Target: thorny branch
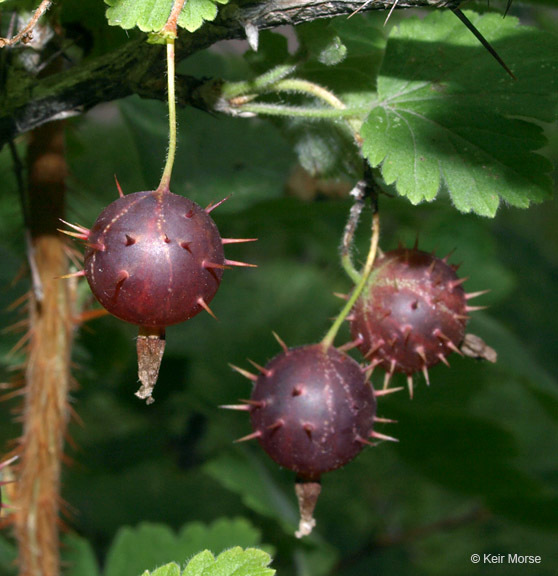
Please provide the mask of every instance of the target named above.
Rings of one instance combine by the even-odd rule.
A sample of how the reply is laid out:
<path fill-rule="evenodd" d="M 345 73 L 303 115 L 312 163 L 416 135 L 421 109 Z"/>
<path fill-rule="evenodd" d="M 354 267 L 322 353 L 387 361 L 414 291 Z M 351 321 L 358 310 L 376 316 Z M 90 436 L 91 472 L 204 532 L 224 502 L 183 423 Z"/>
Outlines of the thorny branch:
<path fill-rule="evenodd" d="M 0 149 L 10 140 L 49 121 L 83 113 L 98 104 L 136 94 L 144 97 L 166 100 L 165 63 L 161 46 L 148 44 L 143 36 L 127 43 L 124 47 L 105 55 L 82 62 L 65 71 L 45 79 L 38 79 L 32 75 L 23 76 L 10 68 L 3 95 L 0 92 Z M 283 25 L 295 25 L 319 19 L 350 15 L 363 6 L 363 0 L 270 0 L 263 2 L 247 3 L 240 6 L 233 4 L 222 7 L 216 21 L 205 25 L 194 34 L 182 34 L 177 42 L 177 62 L 221 40 L 245 37 L 248 29 L 253 36 L 255 30 L 264 30 Z M 189 105 L 210 110 L 217 93 L 215 83 L 180 75 L 177 79 L 177 103 L 182 106 Z M 397 9 L 414 7 L 457 8 L 462 0 L 398 0 Z M 363 11 L 391 9 L 394 0 L 374 0 L 365 7 Z"/>

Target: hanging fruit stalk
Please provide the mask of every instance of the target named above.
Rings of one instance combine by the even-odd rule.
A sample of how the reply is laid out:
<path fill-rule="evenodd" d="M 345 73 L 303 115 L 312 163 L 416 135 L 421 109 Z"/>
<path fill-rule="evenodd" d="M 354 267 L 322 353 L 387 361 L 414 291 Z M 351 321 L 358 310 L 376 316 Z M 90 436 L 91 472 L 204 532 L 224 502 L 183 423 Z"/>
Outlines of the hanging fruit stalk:
<path fill-rule="evenodd" d="M 276 336 L 284 351 L 263 367 L 252 362 L 260 374 L 254 374 L 234 366 L 235 370 L 255 383 L 250 399 L 239 405 L 222 406 L 229 409 L 249 411 L 253 432 L 236 442 L 257 439 L 266 453 L 281 466 L 297 473 L 295 486 L 300 512 L 300 523 L 295 535 L 299 538 L 310 534 L 315 524 L 313 513 L 321 488 L 321 476 L 345 465 L 356 457 L 366 445 L 373 445 L 370 439 L 395 440 L 374 430 L 376 419 L 376 396 L 380 396 L 385 392 L 375 393 L 364 369 L 344 352 L 322 342 L 296 348 L 289 348 Z"/>
<path fill-rule="evenodd" d="M 299 538 L 310 534 L 316 523 L 313 517 L 313 512 L 321 490 L 321 476 L 345 465 L 357 456 L 366 445 L 372 444 L 371 439 L 396 440 L 374 430 L 374 423 L 383 419 L 376 418 L 377 397 L 395 390 L 375 392 L 370 382 L 367 367 L 362 367 L 344 352 L 358 343 L 351 343 L 338 349 L 333 346 L 334 339 L 365 285 L 373 265 L 379 241 L 379 217 L 371 180 L 366 179 L 355 186 L 355 201 L 361 203 L 364 189 L 372 194 L 374 210 L 371 243 L 366 263 L 353 294 L 345 305 L 322 341 L 316 344 L 289 349 L 279 337 L 275 335 L 284 351 L 263 367 L 252 362 L 260 374 L 255 374 L 234 366 L 235 370 L 255 383 L 250 398 L 244 404 L 224 406 L 224 408 L 249 411 L 253 432 L 238 441 L 257 439 L 268 455 L 280 465 L 297 473 L 295 487 L 300 513 L 300 523 L 295 535 Z"/>
<path fill-rule="evenodd" d="M 185 0 L 174 2 L 169 20 L 159 35 L 166 43 L 168 82 L 169 142 L 166 163 L 157 189 L 124 195 L 117 182 L 120 197 L 103 210 L 90 230 L 84 227 L 66 223 L 72 230 L 62 232 L 86 242 L 84 269 L 73 276 L 85 276 L 95 297 L 114 316 L 139 326 L 139 334 L 137 339 L 138 375 L 141 385 L 136 395 L 150 404 L 154 401 L 152 397 L 165 347 L 165 330 L 167 326 L 183 322 L 204 311 L 215 317 L 209 306 L 219 287 L 224 270 L 233 266 L 250 267 L 254 265 L 225 258 L 223 248 L 224 244 L 255 241 L 251 238 L 239 239 L 222 238 L 210 213 L 227 199 L 211 204 L 203 209 L 194 202 L 169 191 L 176 150 L 175 57 L 174 45 L 177 31 L 176 22 Z"/>

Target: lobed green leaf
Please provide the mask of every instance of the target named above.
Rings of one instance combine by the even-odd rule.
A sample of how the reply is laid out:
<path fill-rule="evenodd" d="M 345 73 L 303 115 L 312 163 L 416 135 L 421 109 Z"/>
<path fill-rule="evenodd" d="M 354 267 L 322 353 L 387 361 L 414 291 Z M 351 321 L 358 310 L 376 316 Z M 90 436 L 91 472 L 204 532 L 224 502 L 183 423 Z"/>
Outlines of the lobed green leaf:
<path fill-rule="evenodd" d="M 170 563 L 160 567 L 151 572 L 145 571 L 142 576 L 180 576 L 180 567 L 175 563 Z"/>
<path fill-rule="evenodd" d="M 493 217 L 502 201 L 514 206 L 525 208 L 548 197 L 551 191 L 550 162 L 536 152 L 546 143 L 542 128 L 532 121 L 553 121 L 556 117 L 558 74 L 558 42 L 556 38 L 527 27 L 518 27 L 516 19 L 487 14 L 482 16 L 468 12 L 469 19 L 489 40 L 518 77 L 517 82 L 509 79 L 452 13 L 435 13 L 422 20 L 412 19 L 405 21 L 391 34 L 378 81 L 378 100 L 362 127 L 363 151 L 372 166 L 381 165 L 383 178 L 414 204 L 433 200 L 443 188 L 447 189 L 456 209 Z"/>
<path fill-rule="evenodd" d="M 253 548 L 248 548 L 244 550 L 240 547 L 235 547 L 223 552 L 216 558 L 207 550 L 195 556 L 188 564 L 182 574 L 182 576 L 272 576 L 276 571 L 268 567 L 271 561 L 271 557 L 265 552 L 261 550 Z"/>
<path fill-rule="evenodd" d="M 259 544 L 260 538 L 259 532 L 245 518 L 231 519 L 223 518 L 208 526 L 199 522 L 192 522 L 185 525 L 178 534 L 165 525 L 145 522 L 134 528 L 128 527 L 121 528 L 115 538 L 108 555 L 105 576 L 134 576 L 147 567 L 160 565 L 173 560 L 181 562 L 201 549 L 208 547 L 218 552 L 236 544 L 251 546 Z"/>
<path fill-rule="evenodd" d="M 163 28 L 173 7 L 173 0 L 145 0 L 141 2 L 134 0 L 104 0 L 109 7 L 106 12 L 106 16 L 110 25 L 119 26 L 124 29 L 129 29 L 137 27 L 144 32 L 158 32 Z M 178 19 L 178 26 L 192 32 L 200 28 L 204 21 L 213 21 L 217 14 L 217 4 L 226 4 L 229 0 L 188 0 L 181 12 Z"/>
<path fill-rule="evenodd" d="M 203 25 L 204 21 L 212 21 L 216 18 L 218 10 L 217 4 L 227 4 L 229 0 L 188 0 L 185 5 L 178 19 L 178 25 L 192 33 Z"/>

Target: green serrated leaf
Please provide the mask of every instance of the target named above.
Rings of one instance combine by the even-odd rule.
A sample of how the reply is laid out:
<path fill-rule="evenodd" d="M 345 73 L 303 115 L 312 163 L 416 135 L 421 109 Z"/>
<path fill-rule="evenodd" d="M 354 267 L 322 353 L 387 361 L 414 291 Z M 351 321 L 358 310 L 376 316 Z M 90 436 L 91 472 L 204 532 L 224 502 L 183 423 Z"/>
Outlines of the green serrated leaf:
<path fill-rule="evenodd" d="M 134 528 L 126 527 L 119 531 L 108 554 L 105 576 L 136 576 L 141 570 L 173 561 L 181 562 L 203 548 L 210 548 L 219 552 L 235 544 L 250 546 L 259 544 L 260 538 L 259 532 L 245 518 L 229 519 L 223 518 L 208 526 L 199 522 L 188 523 L 182 529 L 179 534 L 175 534 L 167 525 L 143 523 Z"/>
<path fill-rule="evenodd" d="M 172 0 L 147 0 L 140 2 L 133 0 L 104 0 L 109 7 L 106 12 L 106 16 L 110 25 L 119 26 L 124 29 L 130 29 L 136 27 L 145 32 L 157 32 L 164 26 L 168 18 L 172 8 Z"/>
<path fill-rule="evenodd" d="M 435 13 L 423 20 L 409 19 L 391 34 L 378 83 L 378 102 L 362 126 L 363 152 L 373 167 L 380 165 L 387 184 L 396 184 L 397 191 L 415 204 L 434 199 L 443 186 L 447 189 L 455 206 L 461 211 L 493 217 L 501 201 L 522 208 L 547 198 L 551 190 L 550 162 L 535 152 L 546 143 L 542 129 L 526 119 L 550 120 L 555 117 L 557 99 L 558 41 L 534 29 L 519 27 L 514 19 L 488 14 L 481 16 L 467 12 L 469 18 L 491 42 L 519 78 L 516 82 L 508 79 L 470 33 L 451 13 Z"/>
<path fill-rule="evenodd" d="M 228 3 L 228 0 L 188 0 L 185 5 L 178 19 L 178 25 L 192 33 L 199 28 L 200 28 L 204 21 L 213 21 L 218 13 L 216 2 L 223 5 Z"/>
<path fill-rule="evenodd" d="M 144 32 L 156 33 L 162 29 L 167 21 L 173 5 L 173 0 L 144 0 L 140 2 L 133 0 L 104 0 L 109 7 L 106 12 L 107 19 L 110 25 L 119 26 L 124 29 L 129 29 L 137 27 Z M 229 0 L 188 0 L 178 18 L 178 26 L 192 32 L 200 28 L 204 21 L 214 20 L 217 14 L 217 4 L 226 4 Z"/>
<path fill-rule="evenodd" d="M 181 573 L 180 568 L 176 563 L 170 563 L 160 567 L 150 572 L 146 571 L 142 576 L 180 576 Z"/>
<path fill-rule="evenodd" d="M 252 548 L 248 548 L 244 550 L 240 547 L 235 547 L 223 552 L 215 559 L 209 551 L 204 551 L 193 558 L 188 564 L 182 574 L 182 576 L 272 576 L 276 571 L 268 567 L 271 562 L 271 557 L 264 551 Z"/>
<path fill-rule="evenodd" d="M 206 550 L 199 553 L 190 560 L 182 574 L 182 576 L 194 576 L 206 574 L 206 570 L 210 569 L 211 565 L 215 563 L 215 557 L 210 551 Z"/>

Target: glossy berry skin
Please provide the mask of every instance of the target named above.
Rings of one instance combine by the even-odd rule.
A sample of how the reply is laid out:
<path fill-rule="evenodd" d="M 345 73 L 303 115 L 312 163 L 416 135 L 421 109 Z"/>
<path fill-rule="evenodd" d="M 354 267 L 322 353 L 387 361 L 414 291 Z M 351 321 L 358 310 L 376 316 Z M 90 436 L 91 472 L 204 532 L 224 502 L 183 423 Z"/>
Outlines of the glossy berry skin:
<path fill-rule="evenodd" d="M 279 465 L 297 472 L 301 478 L 313 480 L 318 478 L 324 473 L 341 467 L 353 459 L 363 448 L 372 432 L 376 406 L 374 392 L 358 363 L 347 355 L 332 347 L 325 347 L 322 343 L 287 350 L 270 361 L 256 380 L 250 403 L 251 424 L 262 447 Z"/>
<path fill-rule="evenodd" d="M 164 191 L 145 191 L 126 195 L 113 202 L 100 214 L 89 234 L 85 256 L 84 272 L 94 295 L 111 314 L 130 323 L 150 327 L 163 327 L 184 321 L 198 314 L 213 298 L 219 287 L 224 266 L 224 250 L 217 227 L 207 212 L 187 198 Z"/>
<path fill-rule="evenodd" d="M 363 355 L 375 365 L 380 366 L 390 373 L 401 372 L 409 375 L 422 370 L 427 377 L 426 368 L 446 360 L 446 356 L 457 350 L 464 337 L 467 320 L 466 295 L 462 287 L 464 280 L 458 278 L 454 267 L 428 253 L 414 249 L 402 249 L 386 252 L 375 264 L 369 284 L 353 310 L 351 325 L 352 337 L 361 341 L 359 348 Z"/>

